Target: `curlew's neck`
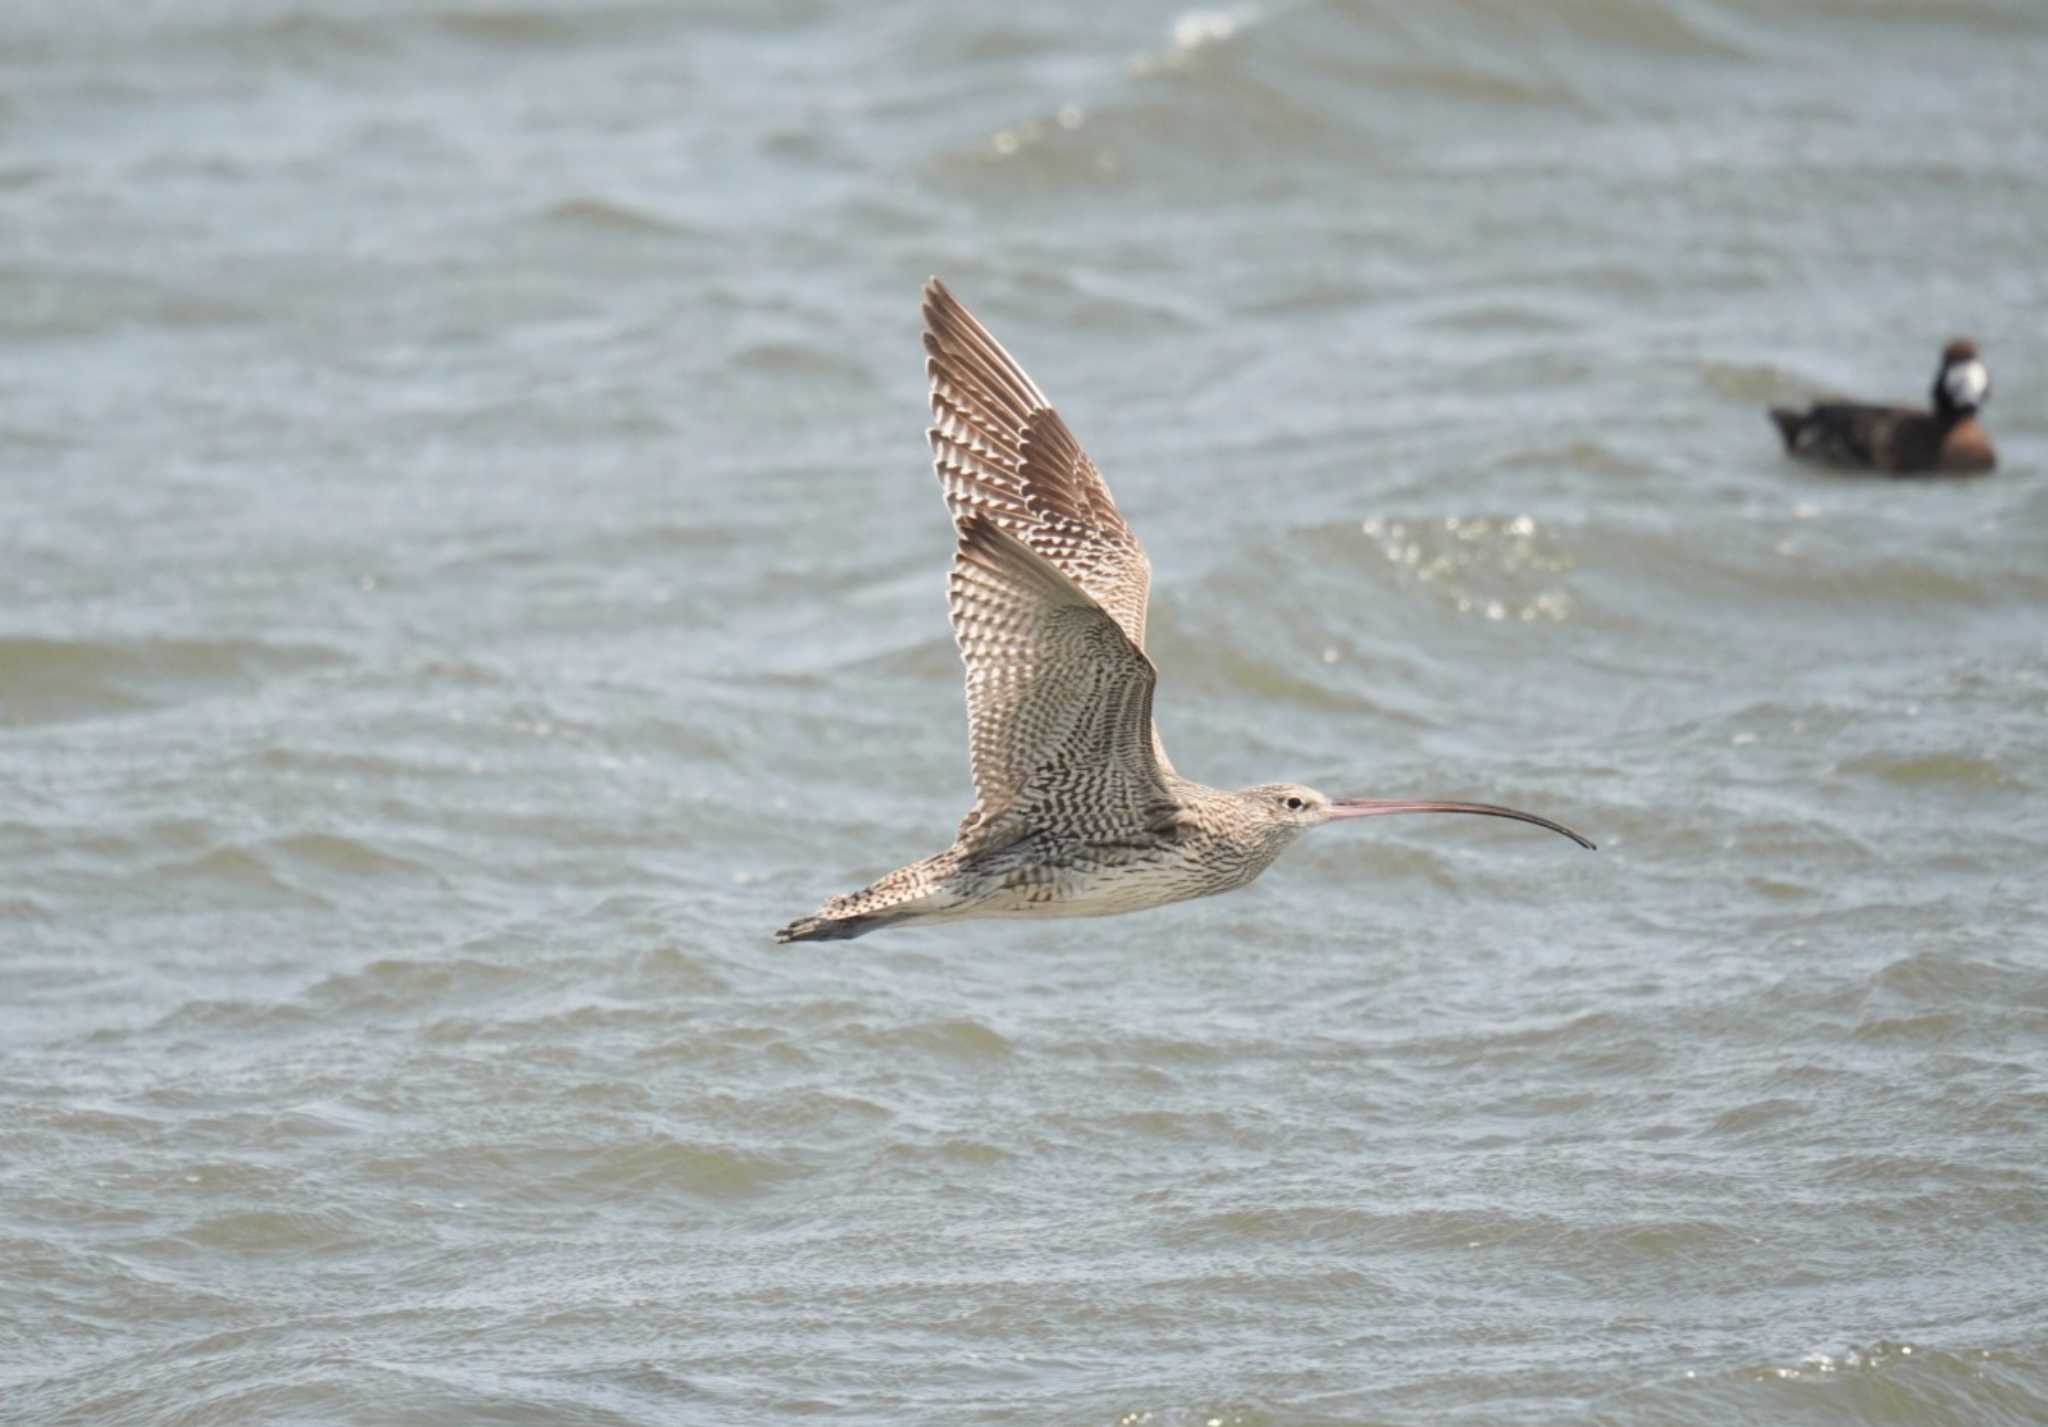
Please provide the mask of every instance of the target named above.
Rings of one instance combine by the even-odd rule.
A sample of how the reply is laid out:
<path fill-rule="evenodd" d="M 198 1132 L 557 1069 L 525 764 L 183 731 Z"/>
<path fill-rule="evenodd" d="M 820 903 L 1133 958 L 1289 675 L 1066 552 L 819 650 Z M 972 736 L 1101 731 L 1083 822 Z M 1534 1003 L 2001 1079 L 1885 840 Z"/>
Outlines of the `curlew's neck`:
<path fill-rule="evenodd" d="M 1243 794 L 1200 784 L 1176 776 L 1171 785 L 1182 809 L 1183 840 L 1192 839 L 1203 847 L 1202 861 L 1211 862 L 1223 886 L 1241 886 L 1259 876 L 1306 830 L 1303 826 L 1278 822 L 1248 804 Z"/>

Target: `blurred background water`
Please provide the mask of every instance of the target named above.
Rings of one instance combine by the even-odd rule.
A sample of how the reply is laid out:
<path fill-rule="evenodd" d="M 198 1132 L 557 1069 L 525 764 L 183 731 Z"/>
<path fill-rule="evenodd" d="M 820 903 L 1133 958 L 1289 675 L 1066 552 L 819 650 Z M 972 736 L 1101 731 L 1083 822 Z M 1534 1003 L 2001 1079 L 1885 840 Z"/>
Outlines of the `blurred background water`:
<path fill-rule="evenodd" d="M 2036 1423 L 2048 1419 L 2047 487 L 2047 11 L 2032 0 L 1602 0 L 1081 5 L 30 0 L 0 9 L 0 1411 L 6 1423 L 1584 1423 Z M 1500 800 L 1565 818 L 1602 842 L 1596 856 L 1514 824 L 1415 819 L 1327 831 L 1244 894 L 1114 921 L 955 927 L 777 949 L 773 927 L 945 841 L 968 802 L 959 670 L 942 609 L 949 532 L 927 463 L 916 284 L 943 274 L 1058 400 L 1151 549 L 1163 732 L 1190 776 Z M 1918 400 L 1952 332 L 1984 342 L 2002 471 L 1976 482 L 1864 482 L 1787 465 L 1759 408 L 1823 389 Z"/>

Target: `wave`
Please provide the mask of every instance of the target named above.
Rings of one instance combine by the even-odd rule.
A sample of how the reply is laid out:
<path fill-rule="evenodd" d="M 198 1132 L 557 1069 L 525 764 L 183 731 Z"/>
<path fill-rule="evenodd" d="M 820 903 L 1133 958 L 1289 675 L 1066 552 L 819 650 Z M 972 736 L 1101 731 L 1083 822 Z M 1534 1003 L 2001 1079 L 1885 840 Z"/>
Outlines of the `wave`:
<path fill-rule="evenodd" d="M 244 693 L 277 678 L 341 664 L 346 656 L 325 646 L 226 638 L 170 637 L 92 639 L 0 635 L 0 726 L 25 726 L 110 717 L 170 707 L 230 693 Z"/>

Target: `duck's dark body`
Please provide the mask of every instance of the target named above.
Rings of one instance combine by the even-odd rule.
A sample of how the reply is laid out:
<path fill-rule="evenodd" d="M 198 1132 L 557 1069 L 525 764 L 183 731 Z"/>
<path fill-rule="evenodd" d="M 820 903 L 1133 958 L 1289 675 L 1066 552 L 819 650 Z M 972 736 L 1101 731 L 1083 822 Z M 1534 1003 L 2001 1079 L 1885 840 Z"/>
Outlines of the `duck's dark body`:
<path fill-rule="evenodd" d="M 1896 475 L 1982 473 L 1995 469 L 1995 452 L 1976 414 L 1989 391 L 1989 378 L 1972 341 L 1959 338 L 1947 344 L 1933 385 L 1933 410 L 1843 401 L 1825 401 L 1803 411 L 1774 407 L 1769 413 L 1784 439 L 1787 453 L 1797 458 L 1843 468 L 1874 470 Z"/>
<path fill-rule="evenodd" d="M 1824 401 L 1803 412 L 1777 407 L 1769 412 L 1785 440 L 1787 452 L 1795 457 L 1833 466 L 1875 470 L 1894 474 L 1981 473 L 1995 469 L 1995 452 L 1975 415 L 1944 415 L 1903 407 Z"/>

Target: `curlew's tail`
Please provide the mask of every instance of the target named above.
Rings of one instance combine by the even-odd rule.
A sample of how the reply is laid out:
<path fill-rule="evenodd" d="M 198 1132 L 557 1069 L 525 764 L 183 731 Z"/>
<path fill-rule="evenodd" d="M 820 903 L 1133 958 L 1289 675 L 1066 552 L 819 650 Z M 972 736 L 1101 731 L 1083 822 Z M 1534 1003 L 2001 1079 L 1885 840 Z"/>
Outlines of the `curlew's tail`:
<path fill-rule="evenodd" d="M 1806 419 L 1807 414 L 1787 408 L 1775 407 L 1769 409 L 1769 415 L 1780 431 L 1788 453 L 1795 449 L 1799 433 Z"/>
<path fill-rule="evenodd" d="M 892 872 L 867 888 L 829 898 L 815 914 L 798 919 L 776 932 L 778 942 L 852 939 L 892 924 L 953 915 L 970 900 L 952 885 L 960 855 L 950 850 Z"/>
<path fill-rule="evenodd" d="M 889 915 L 857 915 L 834 918 L 821 915 L 814 915 L 801 918 L 778 930 L 776 936 L 778 943 L 786 944 L 795 942 L 854 939 L 898 919 Z"/>

